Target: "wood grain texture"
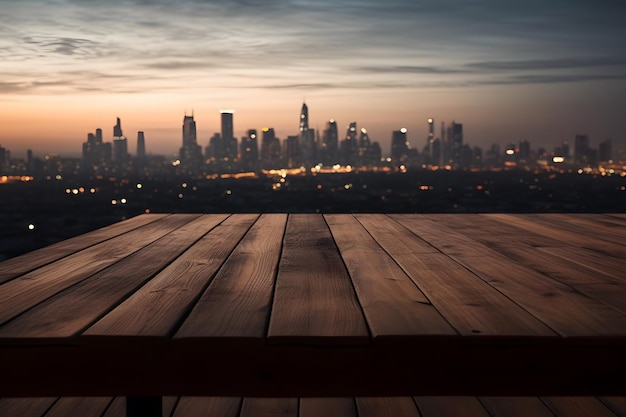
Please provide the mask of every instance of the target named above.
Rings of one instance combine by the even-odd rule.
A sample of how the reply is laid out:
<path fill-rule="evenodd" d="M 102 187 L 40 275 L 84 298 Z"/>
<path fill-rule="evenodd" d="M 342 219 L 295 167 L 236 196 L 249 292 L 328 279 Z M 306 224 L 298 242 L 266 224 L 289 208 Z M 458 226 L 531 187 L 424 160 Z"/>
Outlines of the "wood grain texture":
<path fill-rule="evenodd" d="M 414 254 L 403 248 L 410 248 L 413 242 L 421 240 L 412 233 L 398 233 L 390 234 L 380 233 L 379 230 L 394 230 L 399 227 L 408 231 L 386 215 L 357 215 L 359 220 L 388 254 L 396 261 L 426 295 L 430 301 L 446 318 L 461 335 L 516 335 L 555 336 L 555 333 L 519 306 L 445 254 L 439 253 Z"/>
<path fill-rule="evenodd" d="M 113 399 L 109 397 L 63 397 L 58 400 L 45 415 L 45 417 L 101 417 Z"/>
<path fill-rule="evenodd" d="M 586 417 L 590 416 L 597 417 L 616 417 L 616 415 L 600 401 L 594 397 L 542 397 L 542 400 L 557 417 Z"/>
<path fill-rule="evenodd" d="M 110 266 L 171 232 L 181 226 L 198 217 L 198 215 L 182 215 L 178 216 L 169 216 L 140 228 L 88 248 L 64 258 L 60 261 L 42 267 L 13 280 L 0 285 L 0 323 L 3 323 L 21 313 L 59 292 L 82 281 L 92 275 Z"/>
<path fill-rule="evenodd" d="M 7 337 L 65 337 L 77 334 L 135 291 L 155 274 L 177 258 L 183 252 L 209 230 L 224 219 L 227 215 L 206 215 L 187 223 L 120 261 L 46 300 L 0 328 L 0 335 Z"/>
<path fill-rule="evenodd" d="M 537 215 L 489 214 L 485 214 L 485 216 L 494 220 L 516 226 L 525 232 L 529 231 L 555 238 L 568 243 L 568 245 L 590 249 L 602 252 L 618 259 L 622 259 L 626 258 L 626 247 L 609 241 L 603 240 L 598 232 L 589 232 L 571 225 L 567 226 L 549 214 Z M 620 240 L 624 240 L 623 234 Z"/>
<path fill-rule="evenodd" d="M 123 234 L 158 220 L 166 216 L 166 214 L 143 214 L 88 233 L 68 239 L 5 261 L 0 264 L 0 284 L 26 273 L 34 270 L 52 262 L 70 255 L 86 248 Z"/>
<path fill-rule="evenodd" d="M 414 397 L 414 398 L 422 417 L 436 417 L 440 416 L 453 417 L 491 417 L 480 402 L 476 397 Z"/>
<path fill-rule="evenodd" d="M 420 414 L 412 398 L 410 397 L 357 397 L 356 401 L 359 417 L 420 417 Z"/>
<path fill-rule="evenodd" d="M 420 291 L 406 274 L 361 225 L 354 217 L 343 215 L 325 215 L 326 219 L 348 270 L 373 337 L 382 338 L 387 336 L 418 335 L 453 335 L 457 333 L 433 306 L 425 295 Z"/>
<path fill-rule="evenodd" d="M 260 217 L 237 246 L 218 272 L 208 288 L 200 298 L 174 338 L 215 337 L 265 339 L 278 263 L 281 254 L 282 242 L 287 218 L 286 214 L 266 214 Z"/>
<path fill-rule="evenodd" d="M 298 398 L 245 398 L 243 401 L 240 417 L 298 417 Z"/>
<path fill-rule="evenodd" d="M 325 339 L 335 344 L 342 340 L 346 343 L 366 343 L 368 339 L 368 331 L 351 282 L 324 219 L 318 215 L 295 214 L 289 216 L 282 255 L 279 266 L 267 340 L 276 343 L 282 340 L 292 343 L 323 343 Z"/>
<path fill-rule="evenodd" d="M 231 252 L 258 217 L 258 215 L 242 214 L 232 216 L 208 233 L 124 302 L 83 333 L 88 336 L 116 335 L 169 336 L 175 332 L 180 322 L 186 315 Z"/>
<path fill-rule="evenodd" d="M 598 399 L 618 416 L 621 417 L 626 417 L 626 397 L 599 397 Z"/>
<path fill-rule="evenodd" d="M 172 416 L 173 417 L 238 417 L 240 411 L 242 400 L 241 398 L 227 397 L 229 398 L 215 397 L 181 397 Z"/>
<path fill-rule="evenodd" d="M 57 400 L 57 398 L 47 397 L 41 398 L 0 398 L 0 416 L 13 417 L 42 417 L 48 409 L 50 409 Z"/>
<path fill-rule="evenodd" d="M 300 398 L 300 410 L 299 417 L 318 417 L 322 416 L 327 417 L 357 417 L 357 413 L 355 400 L 352 398 Z"/>
<path fill-rule="evenodd" d="M 492 417 L 555 417 L 548 407 L 537 397 L 480 397 L 481 401 Z"/>
<path fill-rule="evenodd" d="M 475 256 L 472 250 L 469 255 L 463 252 L 463 246 L 476 246 L 480 244 L 469 237 L 463 237 L 462 243 L 451 243 L 449 247 L 440 246 L 440 250 L 458 261 L 490 285 L 518 304 L 551 328 L 564 336 L 587 336 L 600 335 L 613 336 L 626 334 L 626 316 L 615 310 L 579 292 L 574 289 L 511 259 L 492 249 L 483 247 L 481 256 Z M 392 216 L 415 233 L 420 233 L 428 240 L 437 240 L 439 234 L 444 234 L 453 239 L 460 235 L 441 225 L 437 233 L 425 230 L 419 217 L 402 217 Z"/>

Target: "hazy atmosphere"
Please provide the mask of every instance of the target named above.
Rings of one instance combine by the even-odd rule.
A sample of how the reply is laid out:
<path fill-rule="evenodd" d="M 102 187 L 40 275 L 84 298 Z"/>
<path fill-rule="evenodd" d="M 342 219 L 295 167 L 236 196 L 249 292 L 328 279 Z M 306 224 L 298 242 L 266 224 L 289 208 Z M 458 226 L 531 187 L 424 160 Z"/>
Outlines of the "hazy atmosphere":
<path fill-rule="evenodd" d="M 426 118 L 433 117 L 437 123 L 463 122 L 466 143 L 483 146 L 528 140 L 535 146 L 552 147 L 580 132 L 588 133 L 593 145 L 610 138 L 616 151 L 625 147 L 623 122 L 626 105 L 626 3 L 619 1 L 547 1 L 504 2 L 496 0 L 419 2 L 411 0 L 273 1 L 240 0 L 118 1 L 25 0 L 0 2 L 0 144 L 17 157 L 30 148 L 40 155 L 50 152 L 78 155 L 87 133 L 101 127 L 109 140 L 116 117 L 121 117 L 126 136 L 133 139 L 139 129 L 145 132 L 147 153 L 176 153 L 180 145 L 183 114 L 193 112 L 198 125 L 198 143 L 204 146 L 219 128 L 219 109 L 234 109 L 235 136 L 242 137 L 247 129 L 274 127 L 280 139 L 297 132 L 298 111 L 304 99 L 309 106 L 311 127 L 322 129 L 329 118 L 336 119 L 341 129 L 354 120 L 389 152 L 391 131 L 406 126 L 412 147 L 423 148 L 427 134 Z"/>

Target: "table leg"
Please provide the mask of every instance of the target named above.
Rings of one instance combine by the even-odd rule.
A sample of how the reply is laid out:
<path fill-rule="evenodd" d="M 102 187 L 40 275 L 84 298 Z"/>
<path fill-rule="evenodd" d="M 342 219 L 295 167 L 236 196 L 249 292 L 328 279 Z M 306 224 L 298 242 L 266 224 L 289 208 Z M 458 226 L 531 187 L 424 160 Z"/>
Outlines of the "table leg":
<path fill-rule="evenodd" d="M 127 397 L 126 408 L 126 417 L 162 417 L 162 397 L 158 396 L 153 397 Z"/>

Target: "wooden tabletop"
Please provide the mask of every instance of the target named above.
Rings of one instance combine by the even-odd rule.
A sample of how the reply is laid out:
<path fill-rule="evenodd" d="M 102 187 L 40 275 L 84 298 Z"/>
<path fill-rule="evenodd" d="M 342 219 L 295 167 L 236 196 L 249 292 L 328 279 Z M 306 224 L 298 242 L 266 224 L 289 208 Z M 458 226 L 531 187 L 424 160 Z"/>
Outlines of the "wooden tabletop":
<path fill-rule="evenodd" d="M 626 214 L 439 214 L 435 215 L 331 214 L 152 214 L 139 216 L 1 263 L 0 271 L 0 396 L 175 395 L 223 395 L 272 397 L 434 395 L 625 395 L 626 385 L 613 382 L 623 380 L 626 369 Z"/>

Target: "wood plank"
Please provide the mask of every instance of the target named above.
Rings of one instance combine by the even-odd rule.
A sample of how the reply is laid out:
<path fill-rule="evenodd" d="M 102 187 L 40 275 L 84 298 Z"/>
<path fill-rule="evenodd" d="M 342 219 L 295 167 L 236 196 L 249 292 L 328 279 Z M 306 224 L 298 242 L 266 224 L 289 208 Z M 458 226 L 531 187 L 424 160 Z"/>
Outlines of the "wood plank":
<path fill-rule="evenodd" d="M 327 417 L 357 417 L 357 413 L 355 400 L 352 398 L 300 398 L 300 410 L 299 417 L 318 417 L 322 416 Z"/>
<path fill-rule="evenodd" d="M 600 252 L 582 248 L 543 247 L 538 249 L 558 258 L 560 258 L 568 262 L 585 267 L 605 275 L 608 275 L 621 282 L 626 282 L 626 274 L 623 273 L 626 269 L 626 262 L 622 259 L 617 259 Z"/>
<path fill-rule="evenodd" d="M 387 216 L 364 214 L 356 217 L 378 243 L 402 268 L 425 294 L 431 302 L 445 317 L 448 322 L 462 335 L 518 335 L 555 336 L 554 332 L 502 294 L 452 259 L 441 253 L 427 253 L 416 255 L 404 249 L 412 247 L 412 242 L 421 240 L 413 233 L 393 233 L 389 234 L 379 233 L 379 230 L 408 230 Z"/>
<path fill-rule="evenodd" d="M 48 246 L 2 262 L 0 265 L 0 284 L 41 267 L 52 262 L 94 245 L 123 234 L 158 220 L 166 216 L 166 214 L 143 214 L 108 226 Z"/>
<path fill-rule="evenodd" d="M 43 397 L 39 398 L 0 398 L 0 416 L 13 417 L 42 417 L 53 405 L 57 400 L 57 398 L 47 397 Z"/>
<path fill-rule="evenodd" d="M 555 417 L 548 407 L 537 397 L 480 397 L 481 401 L 492 417 Z"/>
<path fill-rule="evenodd" d="M 550 246 L 554 247 L 563 246 L 567 244 L 554 238 L 527 231 L 521 233 L 517 227 L 500 222 L 495 222 L 482 214 L 438 214 L 434 215 L 424 215 L 425 218 L 435 221 L 449 229 L 451 229 L 464 235 L 469 235 L 473 239 L 493 249 L 504 247 Z"/>
<path fill-rule="evenodd" d="M 298 417 L 298 404 L 299 402 L 297 398 L 245 398 L 243 401 L 240 417 Z"/>
<path fill-rule="evenodd" d="M 549 277 L 517 263 L 493 250 L 488 249 L 480 256 L 466 255 L 456 244 L 452 244 L 449 249 L 442 248 L 443 252 L 454 258 L 490 285 L 494 287 L 551 328 L 564 336 L 623 336 L 626 332 L 626 316 L 610 307 L 600 303 Z M 437 237 L 430 234 L 434 231 L 426 233 L 419 218 L 407 217 L 400 220 L 401 224 L 429 240 Z M 440 228 L 438 234 L 448 234 L 450 238 L 455 238 L 457 234 Z M 471 245 L 471 238 L 466 238 L 462 245 Z"/>
<path fill-rule="evenodd" d="M 159 271 L 174 260 L 184 251 L 224 219 L 227 215 L 204 215 L 176 229 L 154 242 L 104 270 L 44 301 L 0 328 L 0 337 L 65 337 L 77 334 L 131 294 Z"/>
<path fill-rule="evenodd" d="M 436 417 L 440 416 L 453 417 L 490 417 L 490 415 L 485 409 L 479 400 L 475 397 L 459 397 L 455 396 L 449 397 L 421 397 L 414 397 L 422 417 Z"/>
<path fill-rule="evenodd" d="M 280 261 L 268 333 L 268 341 L 274 342 L 307 343 L 343 342 L 353 344 L 368 343 L 369 337 L 366 324 L 349 277 L 326 224 L 320 215 L 295 214 L 289 216 L 284 241 L 283 251 Z"/>
<path fill-rule="evenodd" d="M 626 397 L 597 397 L 600 401 L 617 415 L 620 417 L 626 417 Z"/>
<path fill-rule="evenodd" d="M 240 409 L 242 405 L 242 399 L 234 397 L 181 397 L 177 405 L 174 413 L 172 417 L 238 417 Z"/>
<path fill-rule="evenodd" d="M 616 417 L 615 413 L 608 409 L 604 404 L 594 397 L 542 397 L 542 401 L 546 404 L 557 417 L 586 417 L 590 416 L 597 417 Z"/>
<path fill-rule="evenodd" d="M 412 226 L 407 228 L 417 236 L 442 252 L 452 255 L 457 253 L 461 253 L 470 256 L 482 256 L 490 251 L 489 247 L 476 241 L 470 237 L 460 233 L 452 232 L 448 232 L 445 228 L 445 218 L 439 215 L 395 214 L 389 216 L 402 224 L 408 223 Z"/>
<path fill-rule="evenodd" d="M 286 214 L 263 214 L 237 246 L 216 275 L 176 334 L 174 338 L 216 337 L 265 339 L 269 318 L 275 280 L 287 218 Z"/>
<path fill-rule="evenodd" d="M 125 234 L 93 246 L 21 276 L 13 280 L 0 285 L 0 323 L 4 323 L 9 320 L 57 293 L 73 285 L 106 268 L 164 236 L 168 233 L 198 217 L 198 215 L 180 215 L 167 217 Z"/>
<path fill-rule="evenodd" d="M 420 414 L 412 398 L 410 397 L 357 397 L 356 401 L 359 417 L 420 417 Z"/>
<path fill-rule="evenodd" d="M 63 397 L 58 400 L 46 414 L 45 417 L 100 417 L 104 412 L 112 401 L 112 398 L 108 397 Z"/>
<path fill-rule="evenodd" d="M 573 214 L 552 213 L 548 215 L 534 215 L 532 219 L 538 219 L 543 222 L 547 221 L 552 225 L 561 229 L 573 232 L 580 235 L 585 236 L 591 239 L 597 239 L 621 246 L 626 246 L 626 227 L 614 224 L 602 222 L 597 215 L 591 218 L 580 217 Z"/>
<path fill-rule="evenodd" d="M 557 224 L 554 220 L 550 221 L 550 215 L 546 214 L 538 215 L 493 214 L 485 214 L 484 216 L 494 220 L 515 226 L 525 231 L 529 231 L 558 239 L 566 243 L 571 246 L 586 248 L 603 252 L 615 258 L 620 259 L 626 258 L 626 247 L 602 240 L 597 234 L 589 233 L 574 227 L 566 227 L 561 223 Z"/>
<path fill-rule="evenodd" d="M 141 288 L 112 311 L 84 332 L 88 336 L 118 335 L 168 336 L 174 333 L 182 320 L 188 313 L 231 252 L 258 217 L 255 213 L 233 215 L 212 230 Z"/>
<path fill-rule="evenodd" d="M 373 337 L 378 338 L 412 335 L 457 335 L 455 331 L 405 273 L 381 247 L 353 216 L 343 215 L 325 215 L 326 219 L 348 270 Z"/>

